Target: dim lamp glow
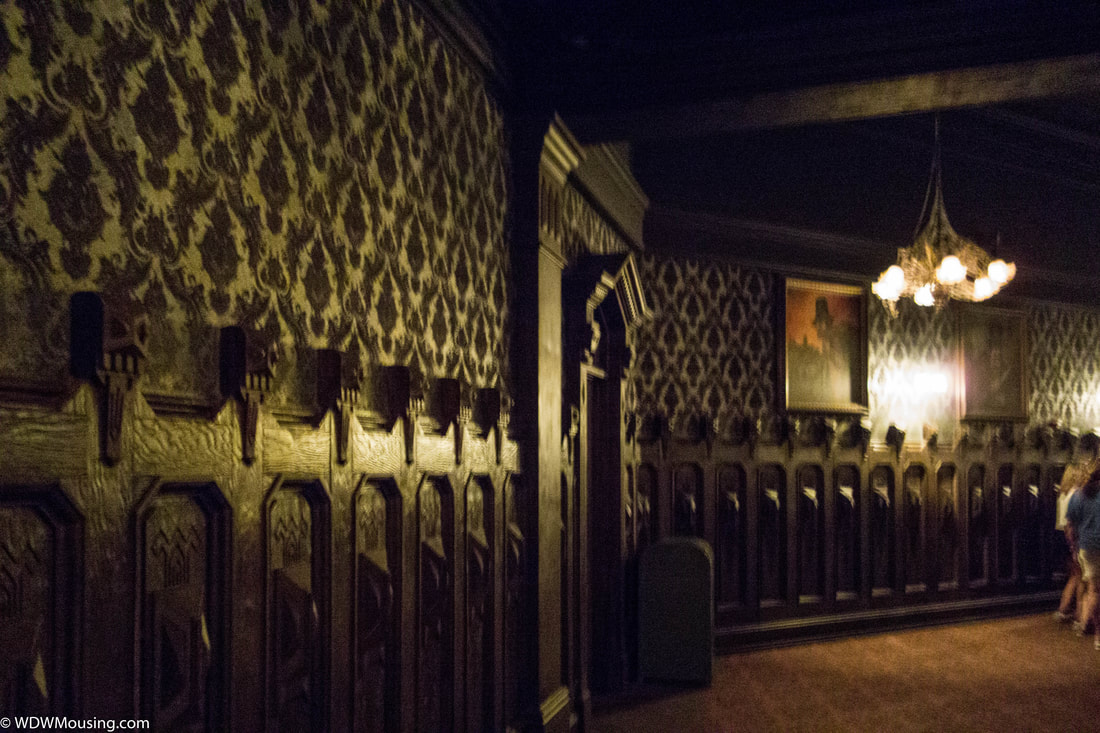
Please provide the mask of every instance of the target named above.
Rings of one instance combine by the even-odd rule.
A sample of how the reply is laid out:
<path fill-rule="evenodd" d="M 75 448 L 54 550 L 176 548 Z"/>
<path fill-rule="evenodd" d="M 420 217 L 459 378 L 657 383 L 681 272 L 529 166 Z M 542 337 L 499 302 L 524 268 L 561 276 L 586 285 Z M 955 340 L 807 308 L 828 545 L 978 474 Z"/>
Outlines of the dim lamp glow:
<path fill-rule="evenodd" d="M 1003 285 L 1013 278 L 1015 271 L 1015 265 L 1008 263 L 1001 259 L 996 259 L 989 264 L 988 271 L 988 276 L 991 281 L 998 286 Z"/>
<path fill-rule="evenodd" d="M 967 270 L 958 257 L 954 255 L 947 255 L 942 261 L 936 271 L 936 277 L 939 282 L 947 285 L 959 283 L 966 278 Z"/>
<path fill-rule="evenodd" d="M 996 293 L 996 287 L 993 281 L 988 277 L 983 276 L 976 279 L 974 283 L 974 300 L 979 301 L 987 299 Z"/>

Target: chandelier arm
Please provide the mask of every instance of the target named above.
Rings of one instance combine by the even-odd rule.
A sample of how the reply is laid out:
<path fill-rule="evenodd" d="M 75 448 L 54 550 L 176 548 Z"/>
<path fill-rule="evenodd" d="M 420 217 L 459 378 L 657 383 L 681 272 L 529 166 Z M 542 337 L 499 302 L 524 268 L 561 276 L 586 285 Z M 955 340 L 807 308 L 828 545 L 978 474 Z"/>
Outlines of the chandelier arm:
<path fill-rule="evenodd" d="M 933 195 L 942 195 L 942 179 L 941 148 L 939 132 L 939 112 L 935 112 L 934 121 L 934 152 L 923 204 L 913 236 L 915 240 L 925 223 L 925 218 L 931 214 Z"/>

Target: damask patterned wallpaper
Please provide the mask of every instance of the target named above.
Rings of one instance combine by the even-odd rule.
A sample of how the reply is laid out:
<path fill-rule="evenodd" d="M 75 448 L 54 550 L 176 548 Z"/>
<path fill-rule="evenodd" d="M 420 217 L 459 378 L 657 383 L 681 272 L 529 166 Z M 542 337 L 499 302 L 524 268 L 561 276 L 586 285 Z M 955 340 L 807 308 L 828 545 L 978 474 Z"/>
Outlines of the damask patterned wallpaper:
<path fill-rule="evenodd" d="M 775 410 L 776 379 L 774 305 L 783 278 L 772 272 L 722 262 L 649 255 L 640 258 L 639 268 L 655 317 L 639 332 L 636 346 L 638 410 L 662 412 L 675 424 L 677 418 L 699 414 L 715 417 L 740 413 L 756 419 Z M 897 318 L 891 318 L 877 301 L 869 303 L 869 412 L 874 437 L 881 439 L 892 422 L 907 431 L 910 440 L 920 440 L 923 425 L 935 426 L 941 441 L 949 445 L 957 436 L 957 321 L 953 310 L 936 311 L 901 302 Z M 1028 330 L 1029 425 L 1056 422 L 1083 432 L 1100 426 L 1100 313 L 1051 303 L 1026 306 Z"/>
<path fill-rule="evenodd" d="M 78 3 L 65 0 L 13 0 L 0 5 L 0 338 L 0 377 L 58 378 L 67 369 L 68 295 L 90 289 L 150 314 L 152 328 L 145 389 L 210 397 L 217 389 L 217 328 L 235 324 L 255 327 L 282 352 L 275 402 L 300 402 L 312 394 L 297 359 L 318 346 L 357 351 L 365 362 L 409 364 L 426 375 L 459 377 L 482 387 L 504 382 L 508 279 L 503 227 L 508 206 L 507 161 L 501 113 L 480 78 L 406 1 L 385 0 L 327 3 L 314 0 L 143 0 Z"/>
<path fill-rule="evenodd" d="M 1028 309 L 1029 372 L 1030 386 L 1029 414 L 1034 422 L 1058 422 L 1085 431 L 1100 427 L 1100 312 L 1043 303 Z"/>
<path fill-rule="evenodd" d="M 767 272 L 723 263 L 645 255 L 639 259 L 639 272 L 655 316 L 640 330 L 636 340 L 636 377 L 637 405 L 640 412 L 658 411 L 672 420 L 699 413 L 714 416 L 732 412 L 758 417 L 774 404 L 775 376 L 775 345 L 773 326 L 775 276 Z"/>

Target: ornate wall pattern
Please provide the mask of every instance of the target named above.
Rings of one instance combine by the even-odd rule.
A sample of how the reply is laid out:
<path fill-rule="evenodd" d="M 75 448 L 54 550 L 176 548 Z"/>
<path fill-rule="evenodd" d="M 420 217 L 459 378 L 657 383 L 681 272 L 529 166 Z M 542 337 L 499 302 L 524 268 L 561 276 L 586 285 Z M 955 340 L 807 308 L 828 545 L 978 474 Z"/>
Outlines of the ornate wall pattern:
<path fill-rule="evenodd" d="M 775 363 L 774 302 L 781 278 L 772 273 L 726 263 L 648 256 L 640 258 L 640 271 L 656 317 L 639 331 L 637 346 L 638 410 L 643 413 L 655 411 L 666 415 L 675 427 L 677 416 L 742 414 L 755 419 L 775 408 Z M 942 444 L 950 444 L 957 436 L 956 390 L 957 318 L 953 309 L 937 311 L 902 302 L 897 318 L 891 318 L 873 299 L 869 306 L 869 410 L 874 438 L 882 439 L 891 422 L 907 432 L 909 440 L 919 440 L 922 425 L 935 426 Z M 1100 425 L 1100 313 L 1054 304 L 1038 304 L 1026 308 L 1028 326 L 1029 424 L 1055 423 L 1084 432 Z M 941 377 L 946 381 L 927 387 L 924 376 Z"/>
<path fill-rule="evenodd" d="M 1032 307 L 1028 310 L 1029 372 L 1030 388 L 1029 415 L 1032 422 L 1057 421 L 1083 431 L 1100 426 L 1100 313 L 1045 304 Z"/>
<path fill-rule="evenodd" d="M 773 324 L 775 276 L 762 271 L 728 264 L 646 256 L 639 258 L 639 271 L 655 315 L 652 320 L 639 329 L 636 342 L 638 408 L 640 412 L 658 411 L 673 419 L 676 415 L 707 414 L 716 416 L 732 410 L 757 417 L 774 404 L 775 360 Z"/>
<path fill-rule="evenodd" d="M 546 173 L 540 173 L 540 225 L 545 235 L 557 240 L 567 261 L 574 262 L 582 255 L 591 254 L 600 255 L 626 252 L 632 249 L 626 238 L 595 208 L 589 199 L 571 184 L 561 188 L 546 180 Z"/>
<path fill-rule="evenodd" d="M 307 0 L 98 3 L 93 6 L 20 0 L 0 5 L 0 91 L 5 109 L 0 128 L 0 341 L 13 346 L 0 353 L 0 378 L 34 373 L 46 381 L 63 377 L 68 337 L 68 294 L 85 289 L 132 302 L 152 318 L 146 390 L 211 397 L 216 392 L 217 326 L 252 324 L 294 364 L 297 349 L 340 348 L 373 362 L 408 364 L 429 375 L 457 377 L 491 387 L 503 378 L 507 308 L 504 220 L 508 207 L 506 153 L 500 112 L 481 82 L 408 3 L 385 0 L 326 4 Z M 274 404 L 308 400 L 302 370 L 282 369 Z"/>

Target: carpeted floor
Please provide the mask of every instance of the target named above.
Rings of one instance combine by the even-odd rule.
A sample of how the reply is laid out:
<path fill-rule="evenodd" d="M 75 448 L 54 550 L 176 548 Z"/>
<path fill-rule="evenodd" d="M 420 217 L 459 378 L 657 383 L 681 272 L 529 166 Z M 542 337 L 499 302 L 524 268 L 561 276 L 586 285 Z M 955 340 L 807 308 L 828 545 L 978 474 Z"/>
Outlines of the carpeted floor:
<path fill-rule="evenodd" d="M 1047 614 L 898 632 L 718 657 L 715 661 L 713 684 L 707 688 L 672 688 L 650 685 L 613 700 L 596 701 L 594 733 L 633 733 L 757 731 L 1100 731 L 1100 651 L 1094 650 L 1092 637 L 1076 638 L 1068 625 L 1058 624 Z"/>

